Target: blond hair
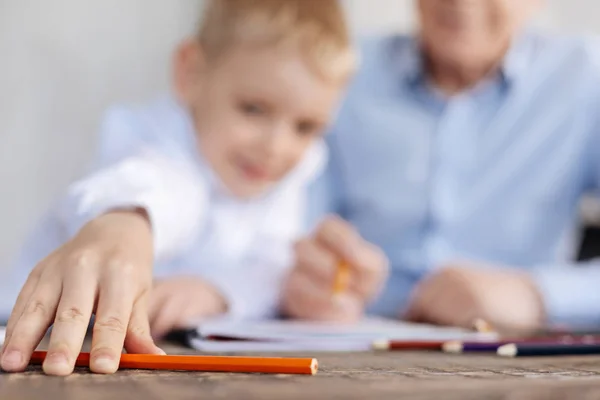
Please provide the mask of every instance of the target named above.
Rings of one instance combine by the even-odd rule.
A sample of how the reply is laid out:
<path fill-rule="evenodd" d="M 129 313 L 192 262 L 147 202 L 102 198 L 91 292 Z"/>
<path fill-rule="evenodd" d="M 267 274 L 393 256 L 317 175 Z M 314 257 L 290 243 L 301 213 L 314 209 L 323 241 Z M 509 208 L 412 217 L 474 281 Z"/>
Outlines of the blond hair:
<path fill-rule="evenodd" d="M 356 55 L 353 49 L 350 35 L 346 22 L 343 8 L 338 0 L 207 0 L 198 36 L 206 56 L 210 58 L 217 58 L 235 45 L 292 45 L 302 52 L 311 65 L 326 78 L 344 81 L 350 77 L 354 71 L 356 63 Z"/>

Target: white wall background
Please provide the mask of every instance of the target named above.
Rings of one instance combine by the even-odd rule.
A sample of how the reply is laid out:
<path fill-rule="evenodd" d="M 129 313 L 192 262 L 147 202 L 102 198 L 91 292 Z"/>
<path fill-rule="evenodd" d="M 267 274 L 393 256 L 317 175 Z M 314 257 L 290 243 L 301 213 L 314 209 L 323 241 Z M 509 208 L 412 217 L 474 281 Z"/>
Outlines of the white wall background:
<path fill-rule="evenodd" d="M 199 0 L 0 0 L 0 181 L 3 187 L 0 202 L 0 271 L 5 266 L 25 234 L 42 211 L 67 183 L 80 174 L 93 147 L 94 136 L 102 110 L 113 101 L 140 99 L 165 90 L 168 86 L 169 57 L 174 45 L 194 27 L 200 6 Z M 346 0 L 352 25 L 359 31 L 386 31 L 411 29 L 413 19 L 413 0 Z M 593 0 L 550 0 L 538 23 L 553 29 L 592 32 L 600 29 L 600 2 Z"/>

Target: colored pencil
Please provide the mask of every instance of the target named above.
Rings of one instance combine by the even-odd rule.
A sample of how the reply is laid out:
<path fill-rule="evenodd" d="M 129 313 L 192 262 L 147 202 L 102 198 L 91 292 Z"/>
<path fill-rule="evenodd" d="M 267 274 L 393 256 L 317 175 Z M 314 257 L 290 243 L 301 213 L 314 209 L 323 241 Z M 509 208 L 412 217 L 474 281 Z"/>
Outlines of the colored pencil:
<path fill-rule="evenodd" d="M 347 262 L 341 260 L 338 264 L 334 283 L 333 290 L 334 295 L 340 294 L 346 291 L 349 282 L 350 272 L 350 268 Z"/>
<path fill-rule="evenodd" d="M 538 344 L 600 344 L 600 337 L 588 336 L 576 337 L 567 335 L 565 336 L 529 337 L 508 339 L 508 338 L 497 341 L 472 341 L 468 342 L 458 341 L 453 341 L 445 342 L 442 346 L 442 350 L 448 353 L 483 352 L 494 352 L 500 347 L 507 344 L 525 343 Z"/>
<path fill-rule="evenodd" d="M 445 342 L 437 341 L 414 341 L 392 340 L 384 340 L 386 339 L 373 342 L 372 347 L 375 350 L 385 351 L 386 350 L 441 350 L 442 346 Z"/>
<path fill-rule="evenodd" d="M 442 350 L 447 353 L 452 353 L 457 354 L 467 352 L 494 352 L 501 346 L 506 344 L 513 343 L 512 341 L 508 342 L 471 342 L 452 341 L 442 344 Z"/>
<path fill-rule="evenodd" d="M 493 326 L 483 319 L 479 318 L 477 318 L 473 323 L 473 327 L 477 332 L 484 333 L 490 333 L 495 332 L 495 329 L 492 327 Z"/>
<path fill-rule="evenodd" d="M 499 356 L 508 357 L 532 356 L 586 355 L 596 355 L 600 354 L 600 344 L 559 344 L 537 343 L 514 343 L 504 345 L 498 348 L 497 353 Z"/>
<path fill-rule="evenodd" d="M 122 354 L 119 365 L 120 369 L 168 370 L 187 371 L 255 373 L 278 374 L 298 374 L 315 375 L 318 369 L 318 363 L 316 359 L 306 358 L 249 357 L 215 356 L 183 355 L 156 355 L 134 354 Z M 89 367 L 90 359 L 90 353 L 80 353 L 76 361 L 76 366 Z M 46 356 L 46 351 L 33 353 L 29 364 L 36 365 L 42 364 Z"/>

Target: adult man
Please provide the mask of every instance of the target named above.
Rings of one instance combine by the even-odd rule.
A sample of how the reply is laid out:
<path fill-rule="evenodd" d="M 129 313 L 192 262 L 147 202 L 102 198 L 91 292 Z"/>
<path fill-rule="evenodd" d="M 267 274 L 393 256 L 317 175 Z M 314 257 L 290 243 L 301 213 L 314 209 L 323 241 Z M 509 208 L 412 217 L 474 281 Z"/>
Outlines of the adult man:
<path fill-rule="evenodd" d="M 506 328 L 535 329 L 546 323 L 589 324 L 600 323 L 600 291 L 596 290 L 600 269 L 567 264 L 570 233 L 575 224 L 578 201 L 583 192 L 600 185 L 599 129 L 600 89 L 600 50 L 580 39 L 543 37 L 523 29 L 540 4 L 535 0 L 419 0 L 420 32 L 416 37 L 392 37 L 367 40 L 363 49 L 363 68 L 353 85 L 330 140 L 332 155 L 329 175 L 316 198 L 349 222 L 357 231 L 340 219 L 330 219 L 297 246 L 297 265 L 289 280 L 283 307 L 289 315 L 302 318 L 333 319 L 357 319 L 374 297 L 370 310 L 380 314 L 453 325 L 469 325 L 476 316 Z M 343 296 L 330 296 L 337 260 L 346 259 L 353 272 L 348 292 Z M 390 262 L 390 275 L 381 296 L 376 296 L 386 277 L 386 261 L 377 247 L 383 249 Z"/>

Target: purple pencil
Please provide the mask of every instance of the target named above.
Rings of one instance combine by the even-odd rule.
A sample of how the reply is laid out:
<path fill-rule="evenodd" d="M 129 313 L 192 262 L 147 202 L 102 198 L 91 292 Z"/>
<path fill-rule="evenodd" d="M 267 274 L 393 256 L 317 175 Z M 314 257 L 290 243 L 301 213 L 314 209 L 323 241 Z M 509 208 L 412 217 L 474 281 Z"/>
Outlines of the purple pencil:
<path fill-rule="evenodd" d="M 465 352 L 496 352 L 498 348 L 506 344 L 510 343 L 514 343 L 513 341 L 507 342 L 468 342 L 453 341 L 443 343 L 442 350 L 447 353 L 453 353 L 457 354 Z"/>

